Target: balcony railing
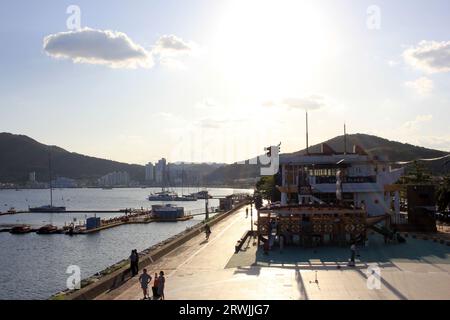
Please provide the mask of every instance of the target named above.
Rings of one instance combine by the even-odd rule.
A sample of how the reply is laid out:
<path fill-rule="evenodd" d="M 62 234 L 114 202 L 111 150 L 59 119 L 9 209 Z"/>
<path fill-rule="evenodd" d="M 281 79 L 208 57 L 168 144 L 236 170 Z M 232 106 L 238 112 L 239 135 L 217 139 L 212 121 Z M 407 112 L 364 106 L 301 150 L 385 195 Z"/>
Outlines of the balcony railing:
<path fill-rule="evenodd" d="M 345 183 L 376 183 L 376 176 L 367 176 L 355 177 L 347 176 L 343 178 L 342 182 Z M 315 183 L 318 184 L 335 184 L 337 180 L 335 176 L 316 176 L 315 179 Z"/>

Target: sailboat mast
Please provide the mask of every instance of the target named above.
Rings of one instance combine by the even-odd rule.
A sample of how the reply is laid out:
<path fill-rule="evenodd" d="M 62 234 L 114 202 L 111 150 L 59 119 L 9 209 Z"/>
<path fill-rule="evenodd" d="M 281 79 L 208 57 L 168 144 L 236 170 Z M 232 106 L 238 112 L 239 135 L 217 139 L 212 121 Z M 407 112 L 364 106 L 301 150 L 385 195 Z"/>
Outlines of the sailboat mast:
<path fill-rule="evenodd" d="M 50 195 L 50 205 L 53 206 L 53 202 L 52 185 L 52 175 L 51 158 L 51 146 L 49 149 L 49 153 L 48 157 L 49 161 L 49 177 Z"/>

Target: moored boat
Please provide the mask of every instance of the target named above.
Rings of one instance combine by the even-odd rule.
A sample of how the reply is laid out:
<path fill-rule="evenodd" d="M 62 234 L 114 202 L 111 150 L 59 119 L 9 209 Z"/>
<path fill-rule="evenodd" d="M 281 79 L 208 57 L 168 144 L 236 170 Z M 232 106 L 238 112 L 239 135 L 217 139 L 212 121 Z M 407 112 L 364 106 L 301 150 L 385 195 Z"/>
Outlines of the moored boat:
<path fill-rule="evenodd" d="M 55 225 L 48 224 L 38 229 L 37 234 L 53 234 L 59 232 L 58 227 L 54 226 Z"/>
<path fill-rule="evenodd" d="M 163 191 L 152 194 L 149 195 L 148 198 L 149 201 L 177 201 L 175 200 L 178 196 L 176 193 L 168 191 L 163 190 Z"/>
<path fill-rule="evenodd" d="M 22 226 L 17 226 L 13 227 L 10 231 L 10 233 L 15 234 L 23 234 L 28 233 L 32 231 L 31 226 L 27 225 L 20 225 Z"/>
<path fill-rule="evenodd" d="M 195 197 L 197 199 L 203 199 L 201 200 L 207 199 L 211 199 L 212 197 L 213 196 L 209 195 L 208 191 L 204 190 L 206 191 L 201 191 L 194 193 L 191 194 L 191 196 Z"/>
<path fill-rule="evenodd" d="M 66 207 L 60 206 L 62 207 L 59 207 L 51 205 L 46 205 L 44 206 L 29 208 L 30 213 L 31 212 L 38 213 L 57 213 L 64 212 L 66 211 Z"/>

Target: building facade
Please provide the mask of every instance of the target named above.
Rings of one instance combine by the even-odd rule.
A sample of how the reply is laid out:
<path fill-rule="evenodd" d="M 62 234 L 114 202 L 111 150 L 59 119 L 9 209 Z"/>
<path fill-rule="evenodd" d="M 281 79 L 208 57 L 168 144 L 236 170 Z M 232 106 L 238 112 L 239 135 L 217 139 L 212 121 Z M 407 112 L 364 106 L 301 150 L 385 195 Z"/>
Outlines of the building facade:
<path fill-rule="evenodd" d="M 399 213 L 400 205 L 398 191 L 391 192 L 389 186 L 396 183 L 403 173 L 403 168 L 393 169 L 387 160 L 377 157 L 371 157 L 360 147 L 354 146 L 352 153 L 337 153 L 327 145 L 323 144 L 320 153 L 290 156 L 284 156 L 280 159 L 279 188 L 281 195 L 281 205 L 301 204 L 305 196 L 311 195 L 325 202 L 334 204 L 341 203 L 353 206 L 355 208 L 364 208 L 370 217 L 394 212 Z"/>
<path fill-rule="evenodd" d="M 154 177 L 156 182 L 159 183 L 164 183 L 166 182 L 167 172 L 167 162 L 165 158 L 162 158 L 156 163 L 155 168 L 155 175 Z"/>
<path fill-rule="evenodd" d="M 154 167 L 153 163 L 149 162 L 145 167 L 145 181 L 149 181 L 147 182 L 154 181 L 155 179 L 155 165 Z"/>

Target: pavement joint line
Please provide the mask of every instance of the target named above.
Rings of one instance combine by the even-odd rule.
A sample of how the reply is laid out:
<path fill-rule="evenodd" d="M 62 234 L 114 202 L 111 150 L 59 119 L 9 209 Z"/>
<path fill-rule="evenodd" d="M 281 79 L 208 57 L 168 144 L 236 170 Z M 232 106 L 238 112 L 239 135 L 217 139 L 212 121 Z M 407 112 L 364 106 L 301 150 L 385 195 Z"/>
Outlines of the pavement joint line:
<path fill-rule="evenodd" d="M 177 272 L 180 268 L 192 260 L 198 254 L 205 249 L 210 245 L 219 239 L 220 239 L 221 235 L 224 233 L 237 222 L 241 220 L 241 217 L 238 216 L 235 220 L 226 227 L 210 241 L 209 241 L 203 246 L 195 252 L 187 259 L 182 263 L 175 268 L 168 276 L 168 277 L 173 276 L 173 274 Z"/>

